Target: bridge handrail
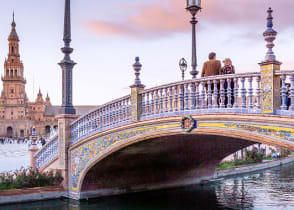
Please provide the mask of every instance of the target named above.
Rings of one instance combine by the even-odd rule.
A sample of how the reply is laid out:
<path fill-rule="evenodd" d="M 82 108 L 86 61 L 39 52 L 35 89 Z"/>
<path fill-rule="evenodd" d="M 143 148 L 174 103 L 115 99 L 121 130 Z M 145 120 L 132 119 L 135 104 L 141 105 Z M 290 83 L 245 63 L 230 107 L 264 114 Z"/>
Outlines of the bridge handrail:
<path fill-rule="evenodd" d="M 294 75 L 294 70 L 282 70 L 280 71 L 276 70 L 275 73 L 275 75 L 278 75 L 276 76 L 281 75 L 285 75 L 289 76 Z"/>
<path fill-rule="evenodd" d="M 56 133 L 51 137 L 49 139 L 44 146 L 41 147 L 43 148 L 39 148 L 41 149 L 37 152 L 36 152 L 34 156 L 37 157 L 39 154 L 40 152 L 41 154 L 42 150 L 46 148 L 49 144 L 49 143 L 53 141 L 57 138 L 58 138 L 58 133 Z"/>
<path fill-rule="evenodd" d="M 57 134 L 50 138 L 50 139 L 34 156 L 36 160 L 36 167 L 39 169 L 43 167 L 48 163 L 58 156 L 58 136 Z"/>
<path fill-rule="evenodd" d="M 260 76 L 260 72 L 254 72 L 250 73 L 244 73 L 232 74 L 220 75 L 203 77 L 195 79 L 185 80 L 183 80 L 166 84 L 146 89 L 140 92 L 141 93 L 145 93 L 156 90 L 161 89 L 167 88 L 171 86 L 188 84 L 194 82 L 192 83 L 200 82 L 198 83 L 204 82 L 216 80 L 226 79 L 241 78 L 252 77 L 256 77 Z"/>
<path fill-rule="evenodd" d="M 71 124 L 72 132 L 72 143 L 75 143 L 84 136 L 94 132 L 102 131 L 109 128 L 128 123 L 130 119 L 131 112 L 131 94 L 123 97 L 109 102 L 93 110 L 86 115 L 82 116 Z"/>
<path fill-rule="evenodd" d="M 113 100 L 102 105 L 100 105 L 95 108 L 94 108 L 85 114 L 81 116 L 77 119 L 72 122 L 71 125 L 75 124 L 77 122 L 86 116 L 91 114 L 100 109 L 102 109 L 107 106 L 113 104 L 127 99 L 131 97 L 130 95 L 125 95 L 127 96 L 124 96 L 120 98 Z"/>

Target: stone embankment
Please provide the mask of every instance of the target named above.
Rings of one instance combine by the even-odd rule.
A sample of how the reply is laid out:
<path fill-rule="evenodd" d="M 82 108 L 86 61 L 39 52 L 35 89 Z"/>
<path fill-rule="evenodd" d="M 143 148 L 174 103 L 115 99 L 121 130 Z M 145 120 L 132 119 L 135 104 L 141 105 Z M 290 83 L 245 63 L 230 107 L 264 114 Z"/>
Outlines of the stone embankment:
<path fill-rule="evenodd" d="M 289 156 L 289 157 L 281 159 L 270 161 L 265 162 L 256 164 L 248 165 L 238 167 L 228 168 L 230 169 L 217 170 L 214 175 L 213 179 L 223 178 L 236 175 L 258 171 L 267 169 L 290 163 L 294 162 L 294 156 Z"/>
<path fill-rule="evenodd" d="M 64 196 L 65 196 L 65 192 L 63 188 L 61 187 L 38 187 L 40 188 L 21 189 L 2 191 L 0 191 L 0 205 L 4 204 L 17 203 L 27 202 L 43 200 L 56 199 L 60 198 Z"/>

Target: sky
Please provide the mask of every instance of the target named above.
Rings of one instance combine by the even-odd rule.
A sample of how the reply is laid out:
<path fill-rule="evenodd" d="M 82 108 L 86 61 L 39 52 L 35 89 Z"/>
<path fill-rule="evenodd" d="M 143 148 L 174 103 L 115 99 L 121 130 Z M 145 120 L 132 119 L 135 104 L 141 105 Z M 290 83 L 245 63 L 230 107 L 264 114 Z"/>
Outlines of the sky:
<path fill-rule="evenodd" d="M 72 59 L 77 63 L 73 71 L 73 104 L 78 105 L 99 105 L 131 93 L 129 86 L 133 84 L 135 76 L 132 66 L 135 57 L 139 56 L 143 66 L 140 77 L 143 84 L 148 88 L 162 84 L 181 80 L 181 73 L 178 66 L 179 60 L 183 57 L 191 64 L 191 34 L 190 15 L 185 9 L 186 0 L 72 0 L 72 41 L 71 45 L 74 49 Z M 232 59 L 237 72 L 259 72 L 258 63 L 264 59 L 266 51 L 265 43 L 262 34 L 266 29 L 266 11 L 270 6 L 274 11 L 274 29 L 279 33 L 276 40 L 274 51 L 284 70 L 294 70 L 294 59 L 293 55 L 294 43 L 294 0 L 202 0 L 202 11 L 197 16 L 197 46 L 198 70 L 201 71 L 202 65 L 207 59 L 209 52 L 213 51 L 217 53 L 217 58 L 221 60 L 228 57 Z M 62 38 L 63 30 L 64 0 L 0 0 L 2 4 L 0 10 L 0 58 L 3 62 L 0 71 L 3 75 L 4 67 L 4 61 L 8 53 L 8 43 L 7 39 L 11 29 L 12 13 L 15 12 L 16 29 L 20 39 L 20 51 L 25 70 L 25 74 L 27 81 L 26 91 L 30 101 L 34 100 L 40 86 L 43 95 L 49 94 L 52 104 L 61 105 L 61 70 L 57 63 L 62 60 L 63 55 L 60 49 L 63 45 Z M 186 73 L 186 78 L 191 78 L 188 72 L 192 70 L 190 64 Z"/>

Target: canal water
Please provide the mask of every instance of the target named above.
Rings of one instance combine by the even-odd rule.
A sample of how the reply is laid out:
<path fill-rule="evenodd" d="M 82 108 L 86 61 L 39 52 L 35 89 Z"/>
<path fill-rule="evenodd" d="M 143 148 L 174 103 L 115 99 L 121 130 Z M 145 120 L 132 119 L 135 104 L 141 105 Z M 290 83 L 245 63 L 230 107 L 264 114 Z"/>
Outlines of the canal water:
<path fill-rule="evenodd" d="M 294 209 L 294 164 L 290 164 L 264 171 L 238 176 L 216 181 L 216 182 L 203 186 L 193 186 L 169 190 L 157 191 L 102 198 L 78 202 L 64 199 L 28 203 L 4 206 L 0 206 L 0 210 L 18 210 L 22 209 L 27 210 L 65 210 L 72 209 L 76 210 L 101 209 L 113 210 L 111 209 L 128 210 L 153 210 L 198 209 L 202 210 L 209 209 L 271 209 L 275 210 L 280 209 Z M 2 153 L 0 153 L 1 166 L 5 158 Z M 24 160 L 20 158 L 19 161 Z"/>

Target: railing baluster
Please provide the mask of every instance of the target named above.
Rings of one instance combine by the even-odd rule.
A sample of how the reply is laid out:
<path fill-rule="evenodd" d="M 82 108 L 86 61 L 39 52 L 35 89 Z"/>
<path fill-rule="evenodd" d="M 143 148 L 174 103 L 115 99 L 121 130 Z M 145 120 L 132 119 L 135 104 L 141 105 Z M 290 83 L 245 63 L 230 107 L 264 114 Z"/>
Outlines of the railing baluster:
<path fill-rule="evenodd" d="M 193 81 L 190 85 L 191 92 L 190 93 L 190 108 L 191 110 L 195 110 L 196 108 L 196 91 L 195 93 L 196 89 L 195 84 Z"/>
<path fill-rule="evenodd" d="M 214 99 L 213 104 L 213 108 L 219 108 L 218 101 L 218 81 L 217 80 L 213 80 L 214 87 L 213 96 Z"/>
<path fill-rule="evenodd" d="M 256 81 L 257 85 L 256 94 L 257 99 L 256 102 L 257 100 L 256 108 L 259 109 L 260 109 L 261 105 L 260 101 L 261 103 L 260 96 L 261 98 L 261 94 L 260 79 L 261 81 L 260 76 L 258 76 L 257 78 L 256 76 Z"/>
<path fill-rule="evenodd" d="M 200 105 L 200 87 L 199 89 L 200 83 L 198 82 L 195 83 L 196 87 L 195 86 L 196 90 L 196 109 L 200 109 L 201 108 Z"/>
<path fill-rule="evenodd" d="M 225 90 L 224 85 L 225 81 L 226 80 L 222 79 L 220 81 L 220 102 L 221 100 L 220 108 L 225 108 Z"/>
<path fill-rule="evenodd" d="M 113 104 L 112 105 L 112 114 L 111 125 L 113 126 L 116 122 L 116 103 L 115 103 Z"/>
<path fill-rule="evenodd" d="M 184 109 L 184 86 L 182 83 L 180 86 L 180 93 L 179 97 L 180 101 L 180 111 L 183 111 Z"/>
<path fill-rule="evenodd" d="M 239 98 L 238 93 L 239 93 L 238 84 L 238 78 L 236 78 L 238 77 L 234 78 L 234 103 L 233 108 L 238 108 L 239 106 L 238 101 L 238 96 Z"/>
<path fill-rule="evenodd" d="M 232 108 L 232 79 L 229 78 L 226 80 L 227 84 L 227 108 Z"/>
<path fill-rule="evenodd" d="M 185 110 L 189 110 L 189 92 L 188 88 L 189 86 L 188 85 L 190 84 L 187 83 L 184 85 L 185 89 Z"/>
<path fill-rule="evenodd" d="M 125 121 L 126 117 L 125 111 L 126 113 L 125 108 L 125 100 L 123 100 L 122 103 L 122 121 Z"/>
<path fill-rule="evenodd" d="M 128 98 L 127 101 L 127 120 L 129 120 L 131 115 L 131 101 L 130 100 L 132 99 Z"/>
<path fill-rule="evenodd" d="M 206 100 L 205 99 L 206 95 L 205 92 L 206 94 L 205 89 L 205 83 L 207 82 L 203 81 L 201 83 L 202 88 L 201 95 L 201 105 L 202 103 L 201 108 L 204 109 L 206 108 Z"/>
<path fill-rule="evenodd" d="M 163 105 L 163 89 L 161 89 L 159 90 L 160 94 L 160 113 L 163 113 L 164 112 Z"/>
<path fill-rule="evenodd" d="M 286 81 L 286 75 L 282 75 L 281 77 L 282 85 L 281 89 L 282 103 L 280 108 L 282 109 L 280 110 L 287 110 L 287 106 L 286 102 L 287 92 L 286 83 L 285 85 Z"/>
<path fill-rule="evenodd" d="M 248 92 L 249 100 L 248 107 L 249 109 L 253 109 L 253 92 L 252 81 L 253 81 L 252 77 L 248 77 L 249 87 Z"/>
<path fill-rule="evenodd" d="M 115 124 L 119 122 L 120 114 L 119 116 L 120 112 L 119 114 L 120 107 L 119 106 L 119 102 L 117 102 L 116 105 L 116 117 Z"/>
<path fill-rule="evenodd" d="M 109 124 L 109 106 L 106 106 L 106 121 L 105 126 L 106 128 Z"/>
<path fill-rule="evenodd" d="M 120 101 L 119 104 L 119 122 L 123 121 L 122 120 L 122 101 Z"/>
<path fill-rule="evenodd" d="M 294 75 L 291 75 L 290 78 L 291 85 L 290 90 L 291 104 L 290 108 L 289 109 L 289 110 L 294 111 Z"/>
<path fill-rule="evenodd" d="M 174 111 L 177 112 L 178 110 L 178 98 L 177 89 L 177 85 L 175 85 L 174 88 L 174 104 L 175 108 L 174 106 Z"/>
<path fill-rule="evenodd" d="M 154 91 L 151 91 L 151 115 L 154 115 Z"/>
<path fill-rule="evenodd" d="M 208 87 L 207 90 L 208 88 L 207 93 L 208 107 L 208 109 L 211 109 L 212 107 L 212 82 L 213 81 L 209 80 L 207 82 Z"/>
<path fill-rule="evenodd" d="M 169 88 L 169 112 L 173 112 L 173 88 L 171 85 Z"/>
<path fill-rule="evenodd" d="M 245 77 L 241 77 L 241 85 L 242 83 L 241 91 L 241 95 L 242 101 L 241 108 L 246 108 L 246 94 L 245 81 Z"/>
<path fill-rule="evenodd" d="M 145 97 L 145 93 L 143 93 L 142 96 L 142 109 L 141 110 L 143 118 L 145 115 L 146 117 L 146 112 L 145 107 L 146 109 Z"/>
<path fill-rule="evenodd" d="M 168 110 L 168 88 L 165 88 L 165 111 L 167 114 Z"/>
<path fill-rule="evenodd" d="M 154 113 L 159 114 L 159 97 L 158 90 L 155 90 L 155 110 L 156 112 Z"/>
<path fill-rule="evenodd" d="M 113 104 L 111 104 L 107 106 L 109 106 L 109 125 L 107 126 L 111 126 L 113 121 L 113 107 L 114 109 Z"/>
<path fill-rule="evenodd" d="M 149 98 L 150 92 L 147 92 L 146 95 L 147 95 L 147 99 L 145 100 L 147 100 L 146 105 L 146 116 L 149 116 L 150 114 L 150 103 Z"/>

